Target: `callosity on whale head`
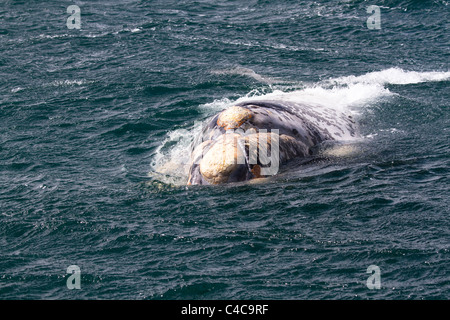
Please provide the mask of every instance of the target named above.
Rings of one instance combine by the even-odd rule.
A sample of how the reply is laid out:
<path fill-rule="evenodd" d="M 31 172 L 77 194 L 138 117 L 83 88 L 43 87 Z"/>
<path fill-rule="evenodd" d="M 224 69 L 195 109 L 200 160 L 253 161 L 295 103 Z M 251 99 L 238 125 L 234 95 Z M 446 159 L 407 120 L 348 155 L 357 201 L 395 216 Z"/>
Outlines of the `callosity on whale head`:
<path fill-rule="evenodd" d="M 304 116 L 299 108 L 285 103 L 279 103 L 271 101 L 253 101 L 234 105 L 224 110 L 212 118 L 203 129 L 201 134 L 192 145 L 191 162 L 189 172 L 188 185 L 195 184 L 205 185 L 244 181 L 273 175 L 278 172 L 279 165 L 295 157 L 306 157 L 312 154 L 312 147 L 325 140 L 334 140 L 333 136 L 328 131 L 316 127 Z M 304 112 L 310 112 L 305 108 Z"/>

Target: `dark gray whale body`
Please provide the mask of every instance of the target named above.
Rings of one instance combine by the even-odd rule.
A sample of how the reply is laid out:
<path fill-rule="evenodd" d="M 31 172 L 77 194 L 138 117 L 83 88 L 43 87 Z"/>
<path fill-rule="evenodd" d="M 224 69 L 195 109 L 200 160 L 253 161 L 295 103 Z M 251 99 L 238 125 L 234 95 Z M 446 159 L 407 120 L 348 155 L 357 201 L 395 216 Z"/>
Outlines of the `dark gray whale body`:
<path fill-rule="evenodd" d="M 291 159 L 301 157 L 308 157 L 313 155 L 313 148 L 325 141 L 342 140 L 358 136 L 355 124 L 351 117 L 332 109 L 286 101 L 257 100 L 238 103 L 224 110 L 210 119 L 203 129 L 201 134 L 192 145 L 191 162 L 189 172 L 188 185 L 204 185 L 243 181 L 269 176 L 277 173 L 279 164 L 285 163 Z"/>

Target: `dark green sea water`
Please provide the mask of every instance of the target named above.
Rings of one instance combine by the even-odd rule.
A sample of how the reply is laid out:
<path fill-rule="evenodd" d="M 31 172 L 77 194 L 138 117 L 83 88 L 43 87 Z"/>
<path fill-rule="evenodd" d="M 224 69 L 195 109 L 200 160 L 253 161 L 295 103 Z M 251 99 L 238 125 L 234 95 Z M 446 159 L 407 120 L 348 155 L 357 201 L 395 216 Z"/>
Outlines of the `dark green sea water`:
<path fill-rule="evenodd" d="M 449 136 L 450 67 L 449 36 L 450 6 L 448 1 L 211 1 L 17 1 L 2 1 L 0 10 L 0 299 L 446 299 L 450 298 Z M 351 145 L 353 152 L 327 157 L 305 165 L 292 164 L 266 183 L 228 185 L 211 187 L 185 186 L 184 160 L 201 122 L 239 99 L 270 95 L 288 96 L 297 101 L 312 102 L 355 114 L 362 137 Z M 66 285 L 69 265 L 79 265 L 81 272 L 81 290 L 69 290 Z M 81 8 L 81 29 L 67 29 L 67 6 L 74 4 Z M 381 30 L 367 28 L 368 5 L 380 5 Z M 369 265 L 380 266 L 381 288 L 370 290 L 366 285 Z"/>

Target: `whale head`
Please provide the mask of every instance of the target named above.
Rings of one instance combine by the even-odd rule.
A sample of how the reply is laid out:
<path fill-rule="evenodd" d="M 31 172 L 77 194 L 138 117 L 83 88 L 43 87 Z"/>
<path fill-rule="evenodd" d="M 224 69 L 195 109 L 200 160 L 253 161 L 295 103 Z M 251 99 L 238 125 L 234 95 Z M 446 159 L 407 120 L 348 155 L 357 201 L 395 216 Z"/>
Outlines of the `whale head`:
<path fill-rule="evenodd" d="M 191 159 L 192 163 L 188 180 L 188 184 L 221 184 L 229 182 L 235 182 L 244 181 L 260 177 L 260 164 L 256 161 L 252 161 L 252 149 L 250 146 L 258 136 L 254 127 L 247 122 L 253 117 L 252 112 L 248 109 L 238 106 L 233 106 L 220 113 L 210 121 L 210 123 L 205 127 L 201 136 L 202 140 L 194 148 Z"/>
<path fill-rule="evenodd" d="M 298 155 L 299 146 L 295 139 L 284 134 L 279 135 L 279 130 L 272 128 L 269 133 L 266 127 L 262 128 L 256 124 L 254 117 L 258 115 L 250 109 L 239 106 L 233 106 L 216 115 L 204 128 L 199 141 L 195 141 L 191 157 L 191 164 L 189 172 L 188 185 L 194 184 L 201 185 L 220 184 L 232 182 L 238 182 L 270 176 L 277 173 L 280 161 Z"/>

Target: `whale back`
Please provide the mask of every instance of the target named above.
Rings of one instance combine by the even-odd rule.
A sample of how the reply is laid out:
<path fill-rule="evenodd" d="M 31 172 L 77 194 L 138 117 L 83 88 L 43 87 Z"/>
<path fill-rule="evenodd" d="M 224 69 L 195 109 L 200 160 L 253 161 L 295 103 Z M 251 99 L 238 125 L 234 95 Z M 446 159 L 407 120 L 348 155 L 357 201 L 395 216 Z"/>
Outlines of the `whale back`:
<path fill-rule="evenodd" d="M 325 140 L 350 140 L 356 138 L 358 134 L 355 122 L 351 116 L 332 108 L 328 108 L 320 105 L 312 105 L 287 101 L 261 101 L 248 101 L 236 104 L 236 105 L 251 109 L 259 113 L 254 121 L 255 125 L 267 126 L 274 129 L 287 130 L 287 134 L 294 129 L 301 133 L 302 137 L 308 136 L 312 139 L 313 144 L 319 143 Z M 297 138 L 299 136 L 291 132 L 290 134 Z"/>
<path fill-rule="evenodd" d="M 247 130 L 252 128 L 257 130 L 264 129 L 269 130 L 278 129 L 280 134 L 285 134 L 293 137 L 309 146 L 314 146 L 326 140 L 349 140 L 359 136 L 354 121 L 351 116 L 339 112 L 333 109 L 292 102 L 256 100 L 254 101 L 248 101 L 235 104 L 237 106 L 247 109 L 252 113 L 252 117 L 239 127 L 243 130 Z M 217 124 L 220 114 L 217 114 L 208 121 L 201 133 L 193 143 L 192 150 L 205 140 L 214 140 L 226 133 L 227 129 Z"/>

